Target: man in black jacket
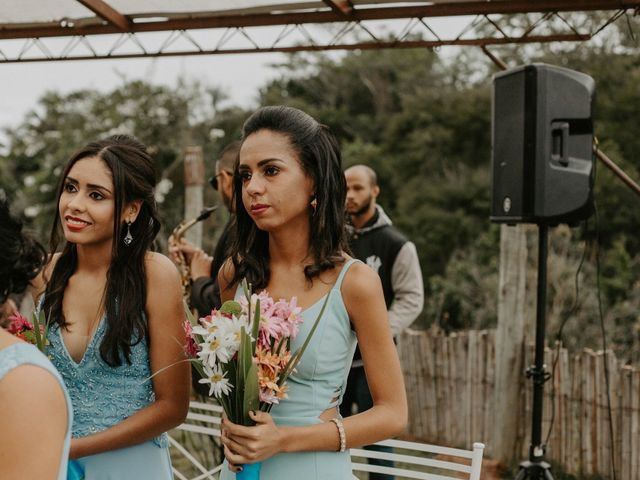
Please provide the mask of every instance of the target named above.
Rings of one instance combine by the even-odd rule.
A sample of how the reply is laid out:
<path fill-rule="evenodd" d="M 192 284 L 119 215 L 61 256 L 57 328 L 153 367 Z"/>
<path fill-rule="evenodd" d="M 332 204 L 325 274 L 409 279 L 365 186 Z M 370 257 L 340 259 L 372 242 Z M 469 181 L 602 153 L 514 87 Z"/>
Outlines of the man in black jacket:
<path fill-rule="evenodd" d="M 217 279 L 218 272 L 224 262 L 229 256 L 232 239 L 231 237 L 234 219 L 233 210 L 233 171 L 240 147 L 240 141 L 234 141 L 225 147 L 215 165 L 215 174 L 210 180 L 211 185 L 220 195 L 223 203 L 231 214 L 218 240 L 212 257 L 183 239 L 179 245 L 173 244 L 170 249 L 171 254 L 181 250 L 189 264 L 192 282 L 190 300 L 191 306 L 197 310 L 200 318 L 210 314 L 213 308 L 220 308 L 221 304 L 219 287 Z"/>
<path fill-rule="evenodd" d="M 350 218 L 349 232 L 350 246 L 354 257 L 361 260 L 378 273 L 382 283 L 391 331 L 394 337 L 398 335 L 414 321 L 422 310 L 423 304 L 423 281 L 418 257 L 415 245 L 393 226 L 391 221 L 382 208 L 376 204 L 379 188 L 375 171 L 366 165 L 356 165 L 346 170 L 347 191 L 346 210 Z M 346 389 L 340 409 L 343 416 L 351 415 L 354 407 L 360 412 L 368 409 L 374 404 L 368 387 L 360 353 L 357 348 L 349 375 Z M 371 472 L 369 480 L 391 480 L 393 476 Z M 381 460 L 371 460 L 372 464 L 391 466 L 392 462 Z"/>

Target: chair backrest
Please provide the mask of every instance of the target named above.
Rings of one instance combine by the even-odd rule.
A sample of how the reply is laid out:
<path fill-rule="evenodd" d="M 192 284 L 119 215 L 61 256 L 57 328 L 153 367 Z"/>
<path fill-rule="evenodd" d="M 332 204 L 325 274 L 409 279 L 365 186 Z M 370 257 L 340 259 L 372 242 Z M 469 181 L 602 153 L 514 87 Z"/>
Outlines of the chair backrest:
<path fill-rule="evenodd" d="M 350 450 L 351 454 L 353 471 L 360 471 L 373 472 L 393 475 L 397 478 L 428 480 L 446 480 L 455 479 L 480 480 L 480 476 L 484 444 L 474 442 L 472 450 L 468 450 L 439 446 L 417 442 L 412 442 L 396 440 L 386 440 L 374 444 L 379 446 L 392 447 L 393 452 L 355 448 Z M 393 467 L 367 463 L 369 459 L 388 460 L 393 461 Z"/>
<path fill-rule="evenodd" d="M 472 450 L 467 450 L 433 445 L 424 443 L 395 440 L 386 440 L 374 444 L 392 448 L 392 452 L 355 448 L 350 449 L 353 472 L 360 471 L 384 473 L 400 478 L 427 480 L 449 480 L 453 479 L 480 480 L 480 476 L 484 444 L 474 442 Z M 216 438 L 221 437 L 220 424 L 223 411 L 221 405 L 191 401 L 188 415 L 184 423 L 176 429 L 206 435 Z M 170 437 L 171 445 L 188 460 L 199 473 L 193 480 L 211 480 L 221 469 L 220 465 L 210 468 L 201 465 L 190 452 L 174 439 Z M 368 459 L 390 460 L 394 462 L 394 467 L 369 464 Z M 174 469 L 174 475 L 181 480 L 189 479 Z"/>

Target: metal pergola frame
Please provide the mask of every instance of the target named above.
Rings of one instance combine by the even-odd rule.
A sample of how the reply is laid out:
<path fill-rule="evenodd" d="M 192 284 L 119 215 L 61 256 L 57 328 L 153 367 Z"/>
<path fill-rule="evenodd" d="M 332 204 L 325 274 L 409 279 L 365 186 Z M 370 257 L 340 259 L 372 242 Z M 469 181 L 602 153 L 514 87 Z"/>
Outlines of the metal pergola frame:
<path fill-rule="evenodd" d="M 558 0 L 442 1 L 420 6 L 379 6 L 374 2 L 362 2 L 358 7 L 349 0 L 321 0 L 319 9 L 286 10 L 282 12 L 249 10 L 245 13 L 203 12 L 167 15 L 153 20 L 153 11 L 135 16 L 122 14 L 103 0 L 75 0 L 94 13 L 95 17 L 76 21 L 64 19 L 57 23 L 27 24 L 0 24 L 0 63 L 82 60 L 251 53 L 394 48 L 430 48 L 453 45 L 464 46 L 481 46 L 509 44 L 588 41 L 626 13 L 640 11 L 640 0 Z M 446 38 L 429 23 L 441 17 L 469 17 L 468 25 L 456 36 Z M 573 12 L 588 12 L 607 11 L 606 17 L 596 25 L 572 24 L 565 14 Z M 380 21 L 396 21 L 396 29 L 379 34 L 369 24 Z M 262 27 L 273 27 L 276 33 L 266 41 L 255 33 Z M 167 36 L 160 41 L 157 37 L 148 45 L 146 35 L 163 31 Z M 521 16 L 525 27 L 509 25 L 508 17 Z M 61 39 L 65 39 L 64 45 L 58 49 L 49 42 Z M 4 47 L 6 42 L 12 42 L 13 52 Z M 179 40 L 184 45 L 180 48 L 171 47 Z M 315 29 L 325 29 L 321 39 Z M 242 45 L 233 44 L 232 40 L 242 40 Z"/>

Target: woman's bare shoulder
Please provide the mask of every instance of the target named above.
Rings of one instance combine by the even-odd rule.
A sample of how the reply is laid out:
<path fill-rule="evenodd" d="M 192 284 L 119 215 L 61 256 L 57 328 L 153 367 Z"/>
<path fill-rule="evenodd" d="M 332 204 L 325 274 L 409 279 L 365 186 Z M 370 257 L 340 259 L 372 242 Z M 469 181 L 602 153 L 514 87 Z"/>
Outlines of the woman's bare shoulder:
<path fill-rule="evenodd" d="M 346 304 L 356 304 L 361 301 L 366 301 L 366 299 L 372 295 L 378 295 L 382 293 L 382 288 L 380 279 L 377 273 L 365 264 L 359 261 L 355 261 L 349 268 L 345 275 L 341 289 L 343 298 Z"/>

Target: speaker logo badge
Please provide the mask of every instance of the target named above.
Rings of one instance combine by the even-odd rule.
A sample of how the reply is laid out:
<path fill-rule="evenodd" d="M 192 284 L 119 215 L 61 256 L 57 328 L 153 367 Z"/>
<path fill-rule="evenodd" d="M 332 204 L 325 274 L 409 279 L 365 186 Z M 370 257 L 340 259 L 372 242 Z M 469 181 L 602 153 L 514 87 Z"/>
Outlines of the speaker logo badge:
<path fill-rule="evenodd" d="M 507 213 L 511 210 L 511 200 L 508 196 L 504 198 L 503 203 L 503 210 L 506 214 Z"/>

